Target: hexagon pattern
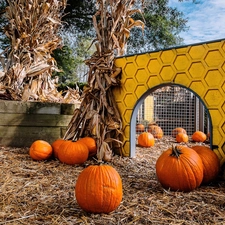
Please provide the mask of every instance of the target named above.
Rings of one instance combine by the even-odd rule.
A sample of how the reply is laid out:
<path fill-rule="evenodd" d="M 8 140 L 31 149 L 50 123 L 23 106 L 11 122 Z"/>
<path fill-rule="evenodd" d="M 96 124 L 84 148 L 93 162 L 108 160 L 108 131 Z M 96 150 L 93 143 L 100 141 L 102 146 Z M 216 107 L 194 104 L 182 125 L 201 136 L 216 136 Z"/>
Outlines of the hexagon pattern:
<path fill-rule="evenodd" d="M 122 117 L 124 137 L 122 153 L 126 156 L 130 156 L 130 123 L 133 110 L 140 97 L 144 95 L 149 89 L 156 88 L 160 85 L 167 85 L 174 84 L 181 85 L 189 89 L 198 95 L 205 104 L 210 113 L 212 124 L 212 143 L 213 149 L 220 159 L 222 165 L 225 161 L 225 40 L 204 43 L 164 50 L 165 51 L 152 52 L 136 55 L 122 57 L 115 60 L 115 66 L 122 68 L 121 85 L 120 87 L 116 87 L 113 93 Z"/>

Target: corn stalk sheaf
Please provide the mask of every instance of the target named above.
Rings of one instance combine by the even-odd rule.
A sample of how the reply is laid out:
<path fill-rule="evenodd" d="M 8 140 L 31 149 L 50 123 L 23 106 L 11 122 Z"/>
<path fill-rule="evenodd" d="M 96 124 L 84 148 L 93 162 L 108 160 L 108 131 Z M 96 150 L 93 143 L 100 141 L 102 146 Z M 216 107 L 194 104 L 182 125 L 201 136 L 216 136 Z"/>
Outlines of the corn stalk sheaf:
<path fill-rule="evenodd" d="M 6 9 L 6 16 L 9 22 L 5 29 L 5 33 L 8 37 L 11 43 L 11 47 L 2 52 L 8 56 L 3 64 L 3 72 L 0 73 L 0 97 L 13 100 L 31 100 L 57 102 L 66 102 L 56 88 L 56 81 L 51 77 L 53 70 L 58 71 L 58 69 L 55 61 L 51 54 L 55 49 L 61 47 L 61 39 L 58 34 L 62 24 L 61 21 L 66 4 L 66 0 L 8 0 L 9 5 Z"/>
<path fill-rule="evenodd" d="M 82 99 L 80 108 L 75 110 L 73 117 L 68 126 L 64 139 L 75 140 L 85 136 L 91 136 L 96 140 L 97 146 L 97 155 L 98 161 L 110 161 L 113 152 L 121 153 L 123 133 L 122 132 L 122 120 L 112 93 L 112 87 L 120 85 L 119 75 L 122 69 L 114 67 L 114 57 L 123 55 L 126 50 L 126 44 L 130 34 L 130 30 L 135 26 L 145 27 L 143 21 L 136 21 L 130 17 L 135 13 L 140 13 L 140 11 L 134 8 L 135 0 L 97 0 L 96 2 L 98 10 L 93 17 L 93 23 L 96 33 L 96 38 L 92 44 L 95 44 L 96 50 L 92 56 L 86 62 L 89 68 L 88 80 L 88 84 L 85 88 L 81 97 Z"/>

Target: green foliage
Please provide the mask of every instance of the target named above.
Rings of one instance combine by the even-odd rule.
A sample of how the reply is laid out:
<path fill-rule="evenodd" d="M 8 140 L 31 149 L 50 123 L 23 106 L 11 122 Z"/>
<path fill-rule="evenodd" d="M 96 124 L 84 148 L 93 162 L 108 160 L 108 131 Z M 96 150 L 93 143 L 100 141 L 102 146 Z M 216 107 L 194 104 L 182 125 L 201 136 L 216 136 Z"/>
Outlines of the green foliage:
<path fill-rule="evenodd" d="M 65 27 L 71 29 L 72 27 L 78 32 L 85 32 L 92 28 L 93 27 L 92 18 L 96 11 L 95 4 L 96 4 L 96 0 L 67 0 L 67 6 L 64 12 L 65 12 L 65 16 L 63 18 L 64 21 L 66 22 Z"/>
<path fill-rule="evenodd" d="M 176 8 L 172 8 L 168 6 L 168 0 L 146 0 L 145 6 L 143 14 L 145 21 L 145 29 L 143 34 L 141 29 L 136 28 L 133 32 L 129 41 L 128 46 L 128 53 L 133 53 L 142 51 L 146 51 L 165 48 L 181 44 L 183 40 L 179 37 L 179 33 L 187 29 L 186 24 L 188 20 L 183 18 L 183 13 L 179 12 Z M 138 13 L 135 19 L 143 19 Z"/>
<path fill-rule="evenodd" d="M 54 50 L 53 55 L 54 59 L 56 60 L 58 68 L 62 71 L 60 72 L 54 72 L 53 76 L 58 76 L 59 78 L 59 83 L 68 81 L 66 80 L 73 81 L 77 81 L 76 68 L 79 63 L 81 63 L 79 60 L 74 57 L 72 53 L 72 49 L 68 46 L 66 45 L 59 49 Z"/>
<path fill-rule="evenodd" d="M 8 21 L 5 16 L 5 9 L 7 5 L 8 5 L 6 0 L 0 0 L 0 25 L 1 23 L 0 30 L 0 45 L 2 50 L 7 49 L 5 48 L 9 47 L 10 43 L 8 38 L 5 34 L 4 32 L 4 28 L 6 25 Z"/>

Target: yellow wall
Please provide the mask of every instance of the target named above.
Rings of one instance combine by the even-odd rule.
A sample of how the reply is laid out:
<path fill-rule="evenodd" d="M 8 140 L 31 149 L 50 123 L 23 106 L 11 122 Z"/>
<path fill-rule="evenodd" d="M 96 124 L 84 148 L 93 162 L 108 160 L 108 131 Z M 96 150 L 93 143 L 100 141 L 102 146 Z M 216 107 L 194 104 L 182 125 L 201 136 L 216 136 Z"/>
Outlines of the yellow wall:
<path fill-rule="evenodd" d="M 149 95 L 149 97 L 148 95 L 144 101 L 144 120 L 146 120 L 150 122 L 153 122 L 154 116 L 154 97 Z"/>
<path fill-rule="evenodd" d="M 212 42 L 204 43 L 181 47 L 160 51 L 147 53 L 119 58 L 115 60 L 115 65 L 122 68 L 121 86 L 114 89 L 114 95 L 122 117 L 124 137 L 123 148 L 123 152 L 124 156 L 130 156 L 130 150 L 132 146 L 130 146 L 130 123 L 133 110 L 135 105 L 144 94 L 151 89 L 164 84 L 174 84 L 181 85 L 189 89 L 199 96 L 209 111 L 212 122 L 212 145 L 214 150 L 220 159 L 221 163 L 225 162 L 225 90 L 225 40 L 219 40 Z"/>

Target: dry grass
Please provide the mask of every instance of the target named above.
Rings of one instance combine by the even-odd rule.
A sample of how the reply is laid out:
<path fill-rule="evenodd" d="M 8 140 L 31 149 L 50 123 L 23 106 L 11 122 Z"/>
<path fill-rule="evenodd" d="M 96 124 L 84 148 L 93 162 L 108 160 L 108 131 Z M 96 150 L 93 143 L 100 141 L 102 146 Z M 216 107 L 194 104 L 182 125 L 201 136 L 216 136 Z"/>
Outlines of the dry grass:
<path fill-rule="evenodd" d="M 0 224 L 8 224 L 12 225 L 25 224 L 44 224 L 59 225 L 92 224 L 99 225 L 105 224 L 109 225 L 122 224 L 180 224 L 184 225 L 189 224 L 195 225 L 200 224 L 224 224 L 225 218 L 225 181 L 220 179 L 207 186 L 202 186 L 196 190 L 189 193 L 173 192 L 163 189 L 156 179 L 155 168 L 155 162 L 159 155 L 171 144 L 171 140 L 165 138 L 162 140 L 157 140 L 155 146 L 151 148 L 137 148 L 136 157 L 131 159 L 114 156 L 111 164 L 115 167 L 122 177 L 124 194 L 123 200 L 117 210 L 109 214 L 88 214 L 80 209 L 74 197 L 74 187 L 78 175 L 85 166 L 94 163 L 94 160 L 89 160 L 84 166 L 71 166 L 63 164 L 56 160 L 52 159 L 47 161 L 35 162 L 29 157 L 27 148 L 18 148 L 0 147 L 0 174 L 1 178 L 0 185 Z"/>

